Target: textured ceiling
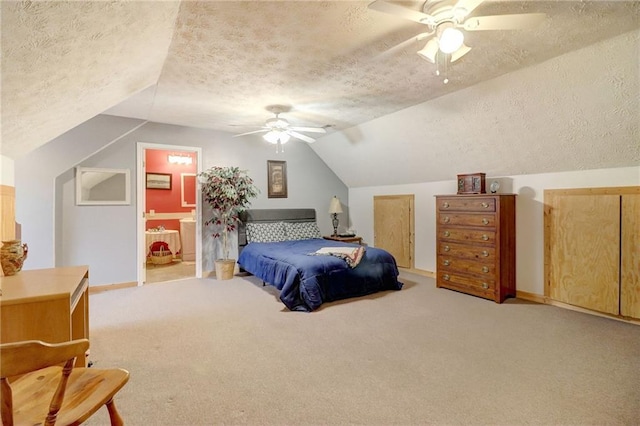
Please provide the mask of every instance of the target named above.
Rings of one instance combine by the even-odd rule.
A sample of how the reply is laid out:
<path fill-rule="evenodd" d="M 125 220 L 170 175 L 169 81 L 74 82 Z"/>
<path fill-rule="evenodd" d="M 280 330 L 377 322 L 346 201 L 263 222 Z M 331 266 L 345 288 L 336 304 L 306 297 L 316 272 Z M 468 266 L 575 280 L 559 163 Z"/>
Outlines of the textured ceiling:
<path fill-rule="evenodd" d="M 472 12 L 474 16 L 544 11 L 549 16 L 537 29 L 516 31 L 482 31 L 467 33 L 466 42 L 473 50 L 450 68 L 446 86 L 435 74 L 435 67 L 414 53 L 425 45 L 423 41 L 392 55 L 380 55 L 389 48 L 425 30 L 425 26 L 367 8 L 368 1 L 283 1 L 33 2 L 2 1 L 2 154 L 16 158 L 101 112 L 173 124 L 216 129 L 239 134 L 262 124 L 271 115 L 264 108 L 275 103 L 292 107 L 285 117 L 295 125 L 328 126 L 335 132 L 474 85 L 640 27 L 640 1 L 503 1 L 487 0 Z M 419 11 L 423 2 L 401 2 Z"/>

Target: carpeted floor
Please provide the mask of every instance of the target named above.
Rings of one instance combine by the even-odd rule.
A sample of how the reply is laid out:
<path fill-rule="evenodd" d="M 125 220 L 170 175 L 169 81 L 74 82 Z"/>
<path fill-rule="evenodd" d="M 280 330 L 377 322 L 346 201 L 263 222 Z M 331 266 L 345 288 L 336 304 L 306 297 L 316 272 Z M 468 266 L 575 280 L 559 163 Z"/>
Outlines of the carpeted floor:
<path fill-rule="evenodd" d="M 115 399 L 127 425 L 341 425 L 346 424 L 369 425 L 635 425 L 640 420 L 640 326 L 554 307 L 510 299 L 504 305 L 443 289 L 436 289 L 432 279 L 402 273 L 403 290 L 327 304 L 314 313 L 288 312 L 277 298 L 277 292 L 253 277 L 236 277 L 232 280 L 194 279 L 102 292 L 90 296 L 91 359 L 96 368 L 118 366 L 130 370 L 131 380 Z M 102 409 L 87 425 L 108 424 L 106 409 Z"/>

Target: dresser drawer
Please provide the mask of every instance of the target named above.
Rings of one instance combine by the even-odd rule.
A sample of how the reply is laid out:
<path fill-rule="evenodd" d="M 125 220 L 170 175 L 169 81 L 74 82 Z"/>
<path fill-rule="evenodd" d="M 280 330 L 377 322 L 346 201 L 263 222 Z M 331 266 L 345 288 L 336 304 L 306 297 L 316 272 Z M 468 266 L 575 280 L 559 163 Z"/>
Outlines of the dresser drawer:
<path fill-rule="evenodd" d="M 480 231 L 456 228 L 444 228 L 444 227 L 439 230 L 438 235 L 439 238 L 448 240 L 464 242 L 484 243 L 489 244 L 494 244 L 495 240 L 495 232 L 492 230 Z"/>
<path fill-rule="evenodd" d="M 460 226 L 489 227 L 494 228 L 496 224 L 495 218 L 495 214 L 467 214 L 451 212 L 452 213 L 445 212 L 441 212 L 438 215 L 438 220 L 440 225 Z"/>
<path fill-rule="evenodd" d="M 457 257 L 475 260 L 482 260 L 492 264 L 495 259 L 495 247 L 485 246 L 487 247 L 468 245 L 459 243 L 455 243 L 444 241 L 438 242 L 438 255 L 444 255 L 453 257 Z"/>
<path fill-rule="evenodd" d="M 490 197 L 485 198 L 477 197 L 473 197 L 467 198 L 463 197 L 449 198 L 443 198 L 439 197 L 437 207 L 439 211 L 476 211 L 480 212 L 482 211 L 495 212 L 496 208 L 495 199 Z"/>
<path fill-rule="evenodd" d="M 450 273 L 462 272 L 477 275 L 484 278 L 491 279 L 495 278 L 495 265 L 490 261 L 478 261 L 444 255 L 438 256 L 438 263 L 437 270 Z"/>
<path fill-rule="evenodd" d="M 442 286 L 458 285 L 470 289 L 474 289 L 485 292 L 495 292 L 495 280 L 491 279 L 479 280 L 475 277 L 470 277 L 460 274 L 443 272 L 438 272 L 438 284 Z"/>

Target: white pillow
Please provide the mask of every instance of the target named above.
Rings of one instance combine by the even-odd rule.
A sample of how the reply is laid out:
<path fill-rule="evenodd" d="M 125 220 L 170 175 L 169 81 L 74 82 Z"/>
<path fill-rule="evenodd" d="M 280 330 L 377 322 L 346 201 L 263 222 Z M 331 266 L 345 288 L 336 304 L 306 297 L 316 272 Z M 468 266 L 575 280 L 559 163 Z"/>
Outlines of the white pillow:
<path fill-rule="evenodd" d="M 297 240 L 318 238 L 322 238 L 318 227 L 316 222 L 284 222 L 284 227 L 288 240 Z"/>
<path fill-rule="evenodd" d="M 270 222 L 266 223 L 246 223 L 246 229 L 247 241 L 248 243 L 255 242 L 278 242 L 286 240 L 285 228 L 283 222 Z"/>

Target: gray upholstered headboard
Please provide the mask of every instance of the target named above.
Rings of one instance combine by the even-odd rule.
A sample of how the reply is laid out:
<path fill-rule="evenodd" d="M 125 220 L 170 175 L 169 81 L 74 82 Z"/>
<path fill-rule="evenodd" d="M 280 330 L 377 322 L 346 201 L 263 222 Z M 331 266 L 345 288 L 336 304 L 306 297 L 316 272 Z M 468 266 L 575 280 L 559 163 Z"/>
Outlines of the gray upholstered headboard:
<path fill-rule="evenodd" d="M 250 209 L 243 212 L 240 215 L 241 222 L 238 227 L 238 254 L 240 254 L 243 248 L 247 245 L 246 230 L 245 224 L 251 222 L 316 222 L 316 213 L 315 209 L 310 209 Z"/>

